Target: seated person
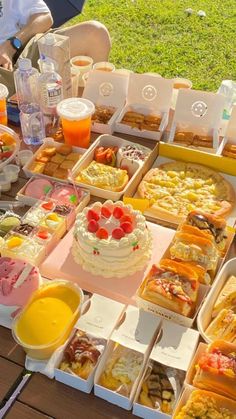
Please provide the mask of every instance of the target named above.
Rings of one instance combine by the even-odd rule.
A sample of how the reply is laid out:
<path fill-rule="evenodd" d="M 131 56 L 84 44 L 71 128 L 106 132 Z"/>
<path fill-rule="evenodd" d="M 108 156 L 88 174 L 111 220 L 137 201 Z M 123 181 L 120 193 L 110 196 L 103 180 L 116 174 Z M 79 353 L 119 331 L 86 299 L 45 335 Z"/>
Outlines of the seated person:
<path fill-rule="evenodd" d="M 52 25 L 53 21 L 50 11 L 43 0 L 0 0 L 0 83 L 7 85 L 10 96 L 15 92 L 14 83 L 12 70 L 14 69 L 14 63 L 21 53 L 22 57 L 31 59 L 34 67 L 36 67 L 38 58 L 37 35 L 34 40 L 35 35 L 44 33 L 49 30 Z M 98 21 L 89 21 L 76 24 L 76 25 L 60 29 L 54 32 L 70 37 L 71 53 L 71 57 L 78 55 L 87 55 L 92 57 L 95 62 L 108 60 L 111 44 L 110 36 L 106 27 Z"/>
<path fill-rule="evenodd" d="M 0 0 L 0 66 L 11 71 L 13 68 L 14 59 L 32 37 L 38 33 L 46 32 L 51 26 L 53 22 L 50 11 L 44 1 L 40 0 Z"/>

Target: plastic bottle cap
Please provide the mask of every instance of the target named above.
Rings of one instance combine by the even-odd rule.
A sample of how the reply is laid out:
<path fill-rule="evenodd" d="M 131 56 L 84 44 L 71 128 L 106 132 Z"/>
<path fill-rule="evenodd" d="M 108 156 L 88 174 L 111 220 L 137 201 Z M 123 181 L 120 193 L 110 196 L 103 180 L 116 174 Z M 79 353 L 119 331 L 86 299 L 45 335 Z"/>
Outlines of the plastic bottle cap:
<path fill-rule="evenodd" d="M 90 101 L 86 99 L 82 98 L 69 98 L 62 100 L 57 106 L 57 111 L 60 117 L 64 118 L 68 120 L 76 120 L 76 121 L 88 118 L 88 117 L 94 113 L 95 109 L 95 108 L 94 104 Z"/>
<path fill-rule="evenodd" d="M 24 58 L 18 60 L 18 65 L 20 70 L 25 71 L 30 70 L 32 68 L 32 64 L 30 59 Z"/>
<path fill-rule="evenodd" d="M 55 66 L 53 62 L 49 60 L 41 60 L 41 66 L 42 72 L 54 72 L 55 70 Z"/>
<path fill-rule="evenodd" d="M 8 96 L 9 92 L 6 86 L 5 85 L 0 83 L 0 99 L 6 98 Z"/>
<path fill-rule="evenodd" d="M 47 33 L 49 34 L 45 35 L 45 37 L 44 37 L 46 45 L 53 45 L 56 41 L 55 36 L 51 33 Z"/>

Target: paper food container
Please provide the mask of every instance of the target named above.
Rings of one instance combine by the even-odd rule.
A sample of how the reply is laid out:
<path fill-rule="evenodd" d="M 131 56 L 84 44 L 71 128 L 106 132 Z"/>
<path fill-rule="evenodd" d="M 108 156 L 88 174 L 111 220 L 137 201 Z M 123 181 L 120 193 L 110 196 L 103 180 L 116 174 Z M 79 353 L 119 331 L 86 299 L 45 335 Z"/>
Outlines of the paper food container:
<path fill-rule="evenodd" d="M 204 343 L 200 342 L 198 347 L 192 359 L 187 372 L 185 380 L 185 385 L 194 387 L 193 386 L 193 380 L 196 373 L 196 366 L 201 355 L 206 352 L 207 348 L 207 345 Z"/>
<path fill-rule="evenodd" d="M 88 99 L 93 102 L 95 106 L 101 106 L 114 108 L 114 112 L 107 124 L 99 123 L 92 120 L 92 126 L 91 130 L 95 132 L 106 134 L 113 134 L 115 127 L 115 122 L 121 111 L 125 103 L 127 92 L 129 78 L 121 74 L 118 74 L 114 72 L 106 72 L 93 70 L 90 71 L 88 79 L 84 89 L 82 97 Z"/>
<path fill-rule="evenodd" d="M 164 320 L 156 343 L 151 352 L 149 360 L 157 362 L 165 366 L 185 372 L 187 371 L 191 360 L 199 340 L 199 333 L 195 330 L 186 328 Z M 134 402 L 133 410 L 133 414 L 146 419 L 169 419 L 171 416 L 155 409 L 143 405 L 139 403 L 139 397 L 143 382 L 149 365 L 147 364 L 137 390 Z M 176 404 L 179 397 L 177 394 Z"/>
<path fill-rule="evenodd" d="M 232 109 L 232 112 L 228 123 L 227 126 L 224 138 L 223 139 L 217 153 L 218 155 L 222 155 L 223 150 L 226 144 L 232 145 L 236 145 L 236 105 L 234 105 Z M 231 159 L 232 164 L 235 164 L 235 159 L 227 156 L 223 156 L 221 157 L 228 158 L 230 161 Z"/>
<path fill-rule="evenodd" d="M 94 392 L 97 396 L 121 407 L 127 410 L 131 409 L 139 381 L 141 377 L 151 350 L 157 335 L 160 324 L 160 320 L 150 314 L 138 309 L 133 306 L 128 306 L 120 323 L 113 332 L 104 354 L 95 374 L 94 387 Z M 137 352 L 143 355 L 143 364 L 137 377 L 133 384 L 129 397 L 123 395 L 99 385 L 99 380 L 103 372 L 107 362 L 110 358 L 114 349 L 118 343 L 119 344 L 129 349 Z"/>
<path fill-rule="evenodd" d="M 174 137 L 176 132 L 192 132 L 195 134 L 209 136 L 213 138 L 212 147 L 196 147 L 199 149 L 210 152 L 215 152 L 219 146 L 219 130 L 225 102 L 225 97 L 222 95 L 209 92 L 205 92 L 187 89 L 180 89 L 178 95 L 174 116 L 168 141 L 174 144 Z"/>
<path fill-rule="evenodd" d="M 127 184 L 122 191 L 111 191 L 99 188 L 94 186 L 79 182 L 76 180 L 76 176 L 91 163 L 94 159 L 94 151 L 96 147 L 101 146 L 116 146 L 120 147 L 128 145 L 134 145 L 134 143 L 125 140 L 121 138 L 106 134 L 104 134 L 97 138 L 97 140 L 92 144 L 83 157 L 76 165 L 73 169 L 72 174 L 75 184 L 76 184 L 89 190 L 92 195 L 106 199 L 110 199 L 114 201 L 119 200 L 133 182 L 140 182 L 144 173 L 149 169 L 155 160 L 157 156 L 158 150 L 158 143 L 153 150 L 150 150 L 150 153 L 144 162 L 140 163 L 134 160 L 130 169 L 130 173 L 131 177 Z"/>
<path fill-rule="evenodd" d="M 23 168 L 23 170 L 27 178 L 31 178 L 31 177 L 36 175 L 42 177 L 52 180 L 59 181 L 64 183 L 68 182 L 68 179 L 61 179 L 51 176 L 46 175 L 41 173 L 37 173 L 33 172 L 30 168 L 33 163 L 35 161 L 37 154 L 39 154 L 44 149 L 50 146 L 51 147 L 59 148 L 63 145 L 62 144 L 53 140 L 54 139 L 47 138 L 41 146 L 27 163 Z M 87 149 L 76 147 L 72 147 L 72 152 L 81 154 L 81 155 L 85 153 Z M 73 170 L 73 169 L 74 168 L 70 169 Z M 81 159 L 83 158 L 82 156 Z"/>
<path fill-rule="evenodd" d="M 219 408 L 223 408 L 228 409 L 234 413 L 236 412 L 236 402 L 232 401 L 232 400 L 214 393 L 203 390 L 199 390 L 195 388 L 187 387 L 186 387 L 183 392 L 181 398 L 180 398 L 172 417 L 174 419 L 176 419 L 181 410 L 185 405 L 189 399 L 193 391 L 197 392 L 198 393 L 202 396 L 202 401 L 204 404 L 204 395 L 206 396 L 210 396 L 215 397 L 213 398 L 217 400 L 217 406 L 218 404 Z"/>
<path fill-rule="evenodd" d="M 226 263 L 219 272 L 209 293 L 200 310 L 198 315 L 197 322 L 198 329 L 200 333 L 204 340 L 208 343 L 212 342 L 208 337 L 205 332 L 212 320 L 212 314 L 213 308 L 218 297 L 218 296 L 231 275 L 235 275 L 236 271 L 236 258 L 233 258 Z"/>
<path fill-rule="evenodd" d="M 176 160 L 192 163 L 197 163 L 201 162 L 202 165 L 208 166 L 214 170 L 218 171 L 232 186 L 236 194 L 236 168 L 235 161 L 230 165 L 230 159 L 215 155 L 211 155 L 198 150 L 189 149 L 178 146 L 174 146 L 171 144 L 166 144 L 160 141 L 159 146 L 159 155 L 151 168 L 159 167 L 161 164 Z M 149 205 L 149 200 L 140 198 L 136 192 L 140 182 L 139 178 L 134 180 L 127 188 L 124 195 L 123 200 L 126 204 L 130 204 L 136 209 L 140 209 L 144 214 L 147 220 L 156 222 L 157 221 L 162 225 L 177 228 L 178 223 L 174 221 L 174 215 L 171 219 L 163 217 L 161 218 L 156 216 Z M 227 218 L 227 225 L 234 228 L 236 216 L 236 204 L 232 211 Z M 225 164 L 221 167 L 221 161 L 223 164 L 225 160 Z"/>
<path fill-rule="evenodd" d="M 155 315 L 171 321 L 180 325 L 187 327 L 191 327 L 195 320 L 200 307 L 206 295 L 209 290 L 209 286 L 204 285 L 200 285 L 197 299 L 196 306 L 194 313 L 191 317 L 187 317 L 183 315 L 170 310 L 156 304 L 145 299 L 141 296 L 145 283 L 145 278 L 143 282 L 138 289 L 135 297 L 137 305 L 139 308 L 144 310 Z"/>
<path fill-rule="evenodd" d="M 173 85 L 173 81 L 151 75 L 139 74 L 130 74 L 125 108 L 124 106 L 119 117 L 116 121 L 115 131 L 153 140 L 159 141 L 168 123 L 169 111 L 171 104 Z M 132 111 L 141 113 L 145 115 L 154 115 L 159 116 L 162 118 L 160 126 L 158 131 L 142 130 L 135 127 L 133 128 L 120 122 L 127 111 Z"/>
<path fill-rule="evenodd" d="M 83 331 L 97 338 L 105 339 L 103 340 L 107 342 L 125 307 L 125 305 L 105 297 L 95 294 L 91 298 L 88 302 L 88 306 L 85 310 L 85 312 L 77 322 L 75 328 Z M 61 370 L 58 368 L 63 358 L 64 350 L 70 340 L 70 338 L 64 346 L 63 344 L 63 349 L 58 350 L 55 372 L 55 379 L 74 388 L 78 389 L 87 393 L 91 392 L 94 382 L 94 377 L 97 365 L 86 381 L 80 377 Z M 98 365 L 103 355 L 102 352 Z"/>
<path fill-rule="evenodd" d="M 75 207 L 74 217 L 69 220 L 67 220 L 67 230 L 70 230 L 69 229 L 75 220 L 75 216 L 77 213 L 82 211 L 84 207 L 88 204 L 90 199 L 90 195 L 89 191 L 82 189 L 77 186 L 75 186 L 75 195 L 77 194 L 79 198 L 79 202 L 78 203 Z M 33 197 L 25 195 L 25 191 L 28 185 L 35 180 L 40 179 L 40 177 L 38 176 L 33 176 L 19 191 L 16 196 L 17 200 L 25 205 L 32 206 L 36 204 L 37 202 L 42 201 Z M 53 188 L 62 186 L 61 187 L 65 186 L 64 183 L 57 181 L 59 182 L 52 182 Z M 41 199 L 44 200 L 50 198 L 50 190 L 47 195 L 43 198 Z"/>

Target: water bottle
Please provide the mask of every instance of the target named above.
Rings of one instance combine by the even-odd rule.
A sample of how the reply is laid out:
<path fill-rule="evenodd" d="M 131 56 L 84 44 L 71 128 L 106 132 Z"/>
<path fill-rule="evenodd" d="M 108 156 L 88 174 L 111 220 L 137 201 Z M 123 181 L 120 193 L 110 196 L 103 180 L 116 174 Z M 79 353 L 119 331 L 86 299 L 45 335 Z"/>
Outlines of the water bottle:
<path fill-rule="evenodd" d="M 42 70 L 42 73 L 39 78 L 39 85 L 40 103 L 43 114 L 45 129 L 47 137 L 53 136 L 59 128 L 59 117 L 57 113 L 57 106 L 59 102 L 63 99 L 63 94 L 62 77 L 55 71 L 55 67 L 53 62 L 48 59 L 41 61 L 40 66 Z"/>
<path fill-rule="evenodd" d="M 38 70 L 32 67 L 31 60 L 27 59 L 18 59 L 18 69 L 14 73 L 14 78 L 18 102 L 18 106 L 20 110 L 20 120 L 23 138 L 24 142 L 28 145 L 38 145 L 42 144 L 45 134 L 43 118 L 43 115 L 40 108 L 38 83 L 39 75 Z"/>

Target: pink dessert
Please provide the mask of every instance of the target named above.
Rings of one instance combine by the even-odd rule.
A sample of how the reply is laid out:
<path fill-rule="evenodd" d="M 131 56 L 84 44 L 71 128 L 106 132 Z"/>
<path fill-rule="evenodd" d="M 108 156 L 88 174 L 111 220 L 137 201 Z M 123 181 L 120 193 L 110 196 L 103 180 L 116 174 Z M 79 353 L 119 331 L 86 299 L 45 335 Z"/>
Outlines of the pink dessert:
<path fill-rule="evenodd" d="M 31 296 L 34 291 L 38 289 L 38 288 L 41 283 L 41 278 L 39 272 L 37 268 L 21 260 L 8 258 L 9 257 L 0 257 L 0 305 L 9 306 L 16 306 L 21 307 L 25 305 Z M 22 277 L 20 277 L 22 273 Z"/>
<path fill-rule="evenodd" d="M 33 179 L 26 187 L 24 193 L 27 196 L 29 196 L 36 199 L 42 199 L 52 190 L 53 184 L 49 181 L 45 179 Z"/>
<path fill-rule="evenodd" d="M 72 205 L 78 205 L 79 200 L 80 200 L 82 195 L 82 191 L 78 188 L 75 189 L 73 186 L 68 185 L 56 185 L 53 190 L 50 196 L 52 199 L 56 200 L 59 204 Z"/>

